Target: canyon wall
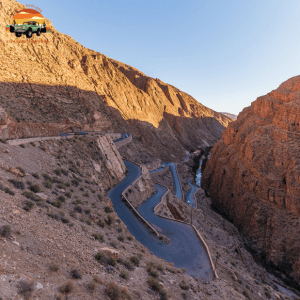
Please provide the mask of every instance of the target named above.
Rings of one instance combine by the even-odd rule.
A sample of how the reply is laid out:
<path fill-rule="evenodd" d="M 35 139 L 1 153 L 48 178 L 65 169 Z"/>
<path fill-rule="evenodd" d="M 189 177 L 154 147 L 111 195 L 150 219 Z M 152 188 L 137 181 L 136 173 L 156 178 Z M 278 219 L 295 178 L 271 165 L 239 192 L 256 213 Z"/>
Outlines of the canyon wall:
<path fill-rule="evenodd" d="M 213 205 L 229 218 L 244 236 L 249 247 L 276 273 L 299 287 L 300 277 L 300 229 L 299 225 L 300 219 L 300 76 L 292 78 L 281 84 L 279 88 L 262 97 L 260 97 L 240 113 L 236 121 L 231 123 L 223 133 L 223 138 L 214 145 L 208 162 L 202 178 L 202 186 L 211 197 Z"/>
<path fill-rule="evenodd" d="M 0 75 L 0 117 L 1 121 L 0 138 L 11 138 L 56 135 L 60 132 L 72 131 L 76 129 L 109 132 L 125 132 L 132 133 L 133 137 L 142 141 L 145 147 L 150 149 L 159 156 L 168 157 L 174 152 L 175 156 L 184 157 L 185 151 L 208 143 L 212 144 L 221 138 L 222 129 L 227 126 L 231 119 L 202 105 L 189 95 L 172 86 L 161 81 L 147 76 L 135 68 L 109 58 L 101 53 L 85 48 L 70 37 L 59 32 L 52 25 L 51 33 L 42 34 L 39 38 L 35 34 L 30 40 L 24 36 L 17 38 L 14 34 L 3 31 L 0 32 L 0 58 L 1 62 Z M 10 24 L 14 11 L 24 6 L 15 1 L 3 0 L 0 4 L 0 18 L 1 24 Z"/>

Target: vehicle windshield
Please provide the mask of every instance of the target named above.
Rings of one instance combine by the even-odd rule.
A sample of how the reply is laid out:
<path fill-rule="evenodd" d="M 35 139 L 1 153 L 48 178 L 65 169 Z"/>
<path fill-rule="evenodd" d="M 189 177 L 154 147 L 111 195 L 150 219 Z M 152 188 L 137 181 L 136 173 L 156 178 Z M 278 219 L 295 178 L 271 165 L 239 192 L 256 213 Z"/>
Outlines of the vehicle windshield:
<path fill-rule="evenodd" d="M 23 22 L 23 24 L 33 25 L 37 25 L 39 23 L 32 21 L 26 21 L 28 22 Z"/>

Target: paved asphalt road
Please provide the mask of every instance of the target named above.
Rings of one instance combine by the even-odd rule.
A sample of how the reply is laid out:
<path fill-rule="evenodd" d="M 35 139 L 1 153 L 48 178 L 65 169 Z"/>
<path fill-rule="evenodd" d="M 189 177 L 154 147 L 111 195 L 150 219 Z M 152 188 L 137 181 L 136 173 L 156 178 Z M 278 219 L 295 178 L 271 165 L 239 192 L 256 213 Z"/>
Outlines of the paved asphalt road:
<path fill-rule="evenodd" d="M 207 254 L 204 247 L 194 231 L 190 226 L 174 221 L 164 219 L 155 215 L 153 209 L 160 201 L 161 197 L 167 189 L 157 184 L 155 185 L 157 193 L 150 198 L 137 209 L 145 219 L 154 225 L 156 229 L 166 236 L 171 240 L 171 244 L 165 244 L 158 239 L 155 235 L 151 233 L 147 226 L 131 211 L 121 199 L 120 195 L 122 191 L 136 179 L 140 176 L 141 172 L 139 167 L 132 163 L 124 161 L 129 171 L 127 177 L 114 188 L 110 191 L 108 195 L 114 204 L 114 208 L 120 218 L 126 225 L 128 229 L 136 239 L 149 249 L 155 255 L 164 259 L 169 262 L 173 262 L 176 267 L 186 269 L 187 274 L 207 280 L 213 279 L 213 275 Z"/>

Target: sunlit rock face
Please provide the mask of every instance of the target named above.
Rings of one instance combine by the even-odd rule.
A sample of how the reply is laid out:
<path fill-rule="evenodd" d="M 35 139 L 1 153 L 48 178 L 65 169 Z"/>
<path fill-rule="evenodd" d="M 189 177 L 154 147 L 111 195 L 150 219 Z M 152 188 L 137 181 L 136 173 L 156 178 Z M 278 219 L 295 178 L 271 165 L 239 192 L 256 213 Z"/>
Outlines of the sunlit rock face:
<path fill-rule="evenodd" d="M 118 132 L 127 132 L 132 134 L 134 139 L 140 140 L 144 146 L 164 158 L 168 158 L 172 153 L 176 157 L 186 157 L 185 151 L 203 146 L 207 143 L 211 145 L 221 138 L 222 131 L 232 119 L 214 111 L 197 102 L 194 98 L 176 88 L 157 79 L 149 77 L 133 67 L 114 60 L 98 52 L 85 48 L 71 37 L 59 32 L 51 25 L 51 33 L 42 33 L 40 37 L 34 35 L 30 40 L 23 36 L 18 38 L 13 34 L 4 30 L 0 31 L 0 59 L 1 63 L 0 76 L 0 106 L 7 115 L 1 117 L 0 138 L 15 138 L 42 135 L 56 135 L 61 132 L 71 131 L 75 129 Z M 0 18 L 1 24 L 9 24 L 16 10 L 24 8 L 20 3 L 4 0 L 0 2 Z M 47 25 L 52 23 L 47 19 Z"/>
<path fill-rule="evenodd" d="M 300 280 L 300 160 L 300 75 L 286 81 L 275 90 L 264 96 L 259 98 L 241 112 L 235 122 L 230 123 L 223 133 L 223 138 L 214 145 L 209 162 L 207 164 L 202 180 L 203 187 L 211 196 L 213 205 L 226 215 L 244 235 L 246 241 L 252 250 L 260 254 L 261 258 L 285 277 L 299 284 Z"/>

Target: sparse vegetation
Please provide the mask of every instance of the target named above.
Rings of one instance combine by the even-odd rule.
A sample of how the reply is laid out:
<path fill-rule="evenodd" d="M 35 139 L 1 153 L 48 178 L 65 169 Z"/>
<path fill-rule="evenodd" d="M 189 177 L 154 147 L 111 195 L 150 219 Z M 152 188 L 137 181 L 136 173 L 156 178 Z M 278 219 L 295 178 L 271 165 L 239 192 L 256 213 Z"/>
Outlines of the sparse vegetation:
<path fill-rule="evenodd" d="M 112 208 L 108 206 L 105 207 L 105 212 L 108 213 L 112 213 L 113 212 L 113 208 Z"/>
<path fill-rule="evenodd" d="M 73 285 L 72 282 L 68 281 L 70 282 L 68 282 L 60 287 L 60 289 L 61 293 L 66 294 L 67 294 L 71 293 L 73 289 Z"/>
<path fill-rule="evenodd" d="M 25 201 L 25 205 L 24 205 L 23 209 L 28 212 L 29 211 L 33 208 L 35 204 L 33 203 L 35 202 L 29 201 Z"/>
<path fill-rule="evenodd" d="M 12 195 L 16 195 L 15 194 L 12 190 L 7 187 L 5 187 L 4 190 L 5 193 L 9 193 L 7 194 L 14 196 Z"/>
<path fill-rule="evenodd" d="M 70 273 L 72 278 L 75 279 L 81 279 L 82 277 L 78 269 L 77 268 L 73 268 L 75 269 L 72 269 Z"/>
<path fill-rule="evenodd" d="M 23 281 L 19 281 L 17 285 L 18 290 L 18 294 L 22 295 L 26 300 L 30 298 L 34 289 L 34 284 L 33 282 Z"/>
<path fill-rule="evenodd" d="M 37 179 L 41 178 L 38 176 L 40 175 L 36 173 L 32 173 L 32 176 Z"/>
<path fill-rule="evenodd" d="M 0 227 L 0 235 L 3 237 L 9 237 L 11 234 L 11 227 L 8 225 L 4 225 Z"/>
<path fill-rule="evenodd" d="M 104 238 L 102 234 L 98 233 L 92 234 L 92 236 L 97 240 L 102 243 L 104 242 Z"/>
<path fill-rule="evenodd" d="M 14 179 L 9 179 L 8 181 L 12 184 L 13 184 L 14 187 L 18 189 L 23 190 L 25 189 L 25 185 L 23 181 L 19 181 Z"/>
<path fill-rule="evenodd" d="M 35 184 L 31 185 L 29 189 L 33 192 L 36 193 L 40 193 L 41 191 L 41 189 L 39 185 Z"/>
<path fill-rule="evenodd" d="M 128 272 L 125 270 L 123 270 L 122 272 L 121 270 L 120 277 L 126 280 L 130 279 L 129 278 L 129 272 Z"/>

